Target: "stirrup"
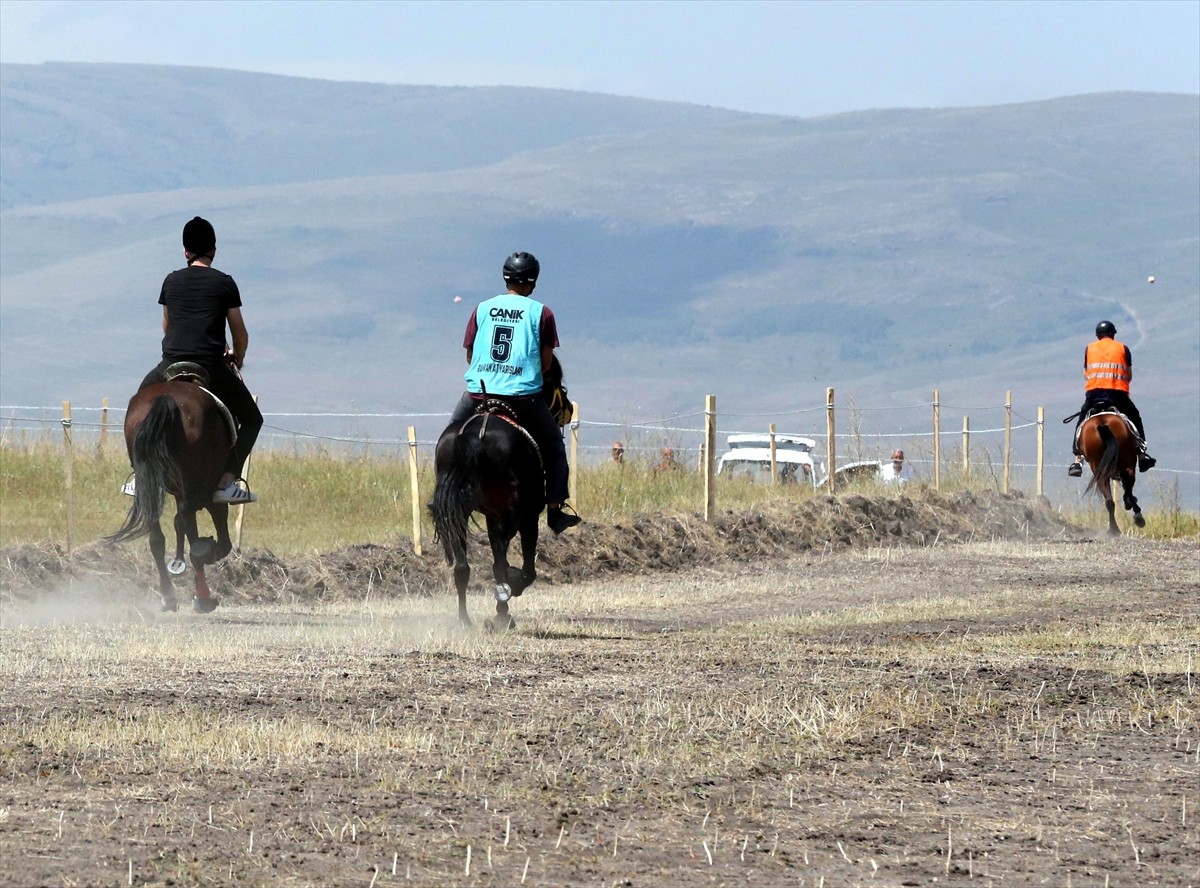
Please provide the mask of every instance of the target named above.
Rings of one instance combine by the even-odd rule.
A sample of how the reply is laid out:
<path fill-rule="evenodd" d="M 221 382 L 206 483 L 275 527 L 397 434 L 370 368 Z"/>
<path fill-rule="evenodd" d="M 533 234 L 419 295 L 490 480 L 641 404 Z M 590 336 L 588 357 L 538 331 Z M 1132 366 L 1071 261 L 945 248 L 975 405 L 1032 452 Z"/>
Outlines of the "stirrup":
<path fill-rule="evenodd" d="M 121 491 L 125 496 L 136 497 L 136 477 L 131 475 L 131 476 L 123 485 Z"/>

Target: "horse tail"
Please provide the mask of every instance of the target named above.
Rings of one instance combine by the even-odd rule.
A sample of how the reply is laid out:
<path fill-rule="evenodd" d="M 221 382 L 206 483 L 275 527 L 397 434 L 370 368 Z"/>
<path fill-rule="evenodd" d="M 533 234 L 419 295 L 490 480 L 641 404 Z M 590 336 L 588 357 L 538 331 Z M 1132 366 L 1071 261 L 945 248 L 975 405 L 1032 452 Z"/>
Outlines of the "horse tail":
<path fill-rule="evenodd" d="M 435 532 L 435 540 L 451 543 L 446 551 L 447 563 L 453 563 L 451 548 L 466 549 L 468 521 L 479 500 L 481 490 L 480 463 L 484 448 L 481 436 L 473 434 L 457 434 L 453 442 L 453 452 L 447 466 L 438 476 L 430 506 Z"/>
<path fill-rule="evenodd" d="M 178 467 L 172 455 L 172 440 L 177 440 L 182 431 L 182 416 L 178 405 L 172 397 L 164 394 L 156 398 L 136 431 L 131 448 L 131 455 L 136 481 L 136 495 L 122 528 L 105 539 L 111 542 L 129 541 L 145 535 L 161 520 L 165 495 L 169 489 L 183 490 Z"/>
<path fill-rule="evenodd" d="M 1101 420 L 1096 427 L 1103 445 L 1103 453 L 1084 492 L 1089 492 L 1094 489 L 1098 489 L 1107 496 L 1111 483 L 1120 478 L 1120 443 L 1113 434 L 1106 421 Z"/>

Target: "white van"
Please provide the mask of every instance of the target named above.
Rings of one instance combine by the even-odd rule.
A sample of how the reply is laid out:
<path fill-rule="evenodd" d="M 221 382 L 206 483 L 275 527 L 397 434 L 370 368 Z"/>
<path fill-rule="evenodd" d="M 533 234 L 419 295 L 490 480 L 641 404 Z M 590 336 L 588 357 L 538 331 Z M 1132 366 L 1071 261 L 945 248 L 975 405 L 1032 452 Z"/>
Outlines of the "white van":
<path fill-rule="evenodd" d="M 746 478 L 762 483 L 771 483 L 771 453 L 770 448 L 771 434 L 736 434 L 726 437 L 729 450 L 718 460 L 717 475 L 735 478 Z M 777 433 L 774 437 L 776 448 L 776 465 L 778 480 L 781 484 L 800 483 L 816 487 L 817 466 L 811 455 L 816 443 L 812 438 Z"/>

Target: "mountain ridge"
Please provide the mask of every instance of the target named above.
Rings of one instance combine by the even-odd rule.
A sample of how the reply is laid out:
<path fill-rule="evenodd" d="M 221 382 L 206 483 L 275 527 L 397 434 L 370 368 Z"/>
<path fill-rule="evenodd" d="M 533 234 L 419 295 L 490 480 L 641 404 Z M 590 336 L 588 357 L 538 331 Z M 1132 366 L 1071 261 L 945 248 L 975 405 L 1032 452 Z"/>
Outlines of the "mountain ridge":
<path fill-rule="evenodd" d="M 378 404 L 401 399 L 374 367 L 421 383 L 402 403 L 447 411 L 461 382 L 461 334 L 468 308 L 500 287 L 498 264 L 515 248 L 537 253 L 545 270 L 539 291 L 559 316 L 571 392 L 589 401 L 592 415 L 623 412 L 632 400 L 659 414 L 691 409 L 710 390 L 731 403 L 769 410 L 800 383 L 807 402 L 833 384 L 865 403 L 912 397 L 953 381 L 965 402 L 1009 385 L 1063 416 L 1079 405 L 1079 355 L 1101 316 L 1137 333 L 1135 395 L 1155 442 L 1179 463 L 1194 468 L 1200 314 L 1200 96 L 1118 92 L 974 109 L 885 109 L 802 120 L 553 90 L 418 87 L 426 104 L 409 116 L 381 114 L 405 88 L 336 84 L 348 110 L 316 108 L 282 135 L 214 144 L 259 129 L 314 95 L 310 81 L 226 72 L 198 84 L 193 70 L 71 66 L 70 78 L 39 66 L 0 66 L 3 209 L 0 385 L 4 402 L 114 394 L 141 377 L 158 352 L 155 297 L 162 277 L 179 263 L 178 230 L 197 212 L 218 226 L 218 266 L 234 275 L 246 296 L 252 383 L 279 407 L 334 406 L 350 380 Z M 174 110 L 187 95 L 212 93 L 214 79 L 237 88 L 236 127 L 216 125 L 197 144 L 184 144 Z M 279 169 L 248 184 L 230 184 L 221 164 L 241 150 L 239 176 L 250 177 L 287 148 L 286 172 L 306 171 L 306 181 L 278 181 Z M 527 137 L 494 138 L 516 110 L 544 117 Z M 49 119 L 9 124 L 14 96 Z M 69 348 L 80 384 L 44 346 L 49 340 Z M 163 141 L 140 146 L 137 135 L 162 120 Z M 92 187 L 126 190 L 89 196 L 73 184 L 91 175 Z"/>

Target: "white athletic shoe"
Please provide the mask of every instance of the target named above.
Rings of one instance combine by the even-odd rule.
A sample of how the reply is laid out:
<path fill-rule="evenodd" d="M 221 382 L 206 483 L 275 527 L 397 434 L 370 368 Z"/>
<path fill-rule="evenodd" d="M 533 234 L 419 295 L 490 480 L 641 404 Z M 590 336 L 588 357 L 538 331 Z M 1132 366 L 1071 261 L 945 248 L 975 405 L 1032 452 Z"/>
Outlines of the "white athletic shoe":
<path fill-rule="evenodd" d="M 239 486 L 236 480 L 224 488 L 218 488 L 213 497 L 213 502 L 229 504 L 244 504 L 256 502 L 258 498 L 248 490 Z"/>
<path fill-rule="evenodd" d="M 132 497 L 136 497 L 136 477 L 131 477 L 123 484 L 121 492 L 125 495 Z"/>

